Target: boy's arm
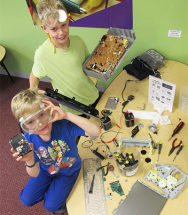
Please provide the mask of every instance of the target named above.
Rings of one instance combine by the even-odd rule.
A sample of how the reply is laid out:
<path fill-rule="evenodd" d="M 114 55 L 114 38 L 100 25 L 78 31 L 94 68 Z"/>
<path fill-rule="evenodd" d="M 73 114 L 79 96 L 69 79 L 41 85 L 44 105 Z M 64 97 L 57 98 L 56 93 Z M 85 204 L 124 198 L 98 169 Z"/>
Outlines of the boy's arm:
<path fill-rule="evenodd" d="M 32 159 L 28 161 L 26 161 L 26 169 L 27 173 L 32 177 L 37 177 L 39 173 L 40 169 L 39 163 L 37 162 L 36 164 L 34 159 L 35 158 Z M 28 166 L 34 166 L 32 167 L 27 167 Z"/>
<path fill-rule="evenodd" d="M 30 74 L 29 80 L 30 86 L 30 88 L 38 88 L 39 82 L 40 81 L 39 78 L 35 77 L 32 71 Z"/>
<path fill-rule="evenodd" d="M 55 121 L 59 120 L 66 119 L 72 122 L 84 130 L 86 135 L 89 136 L 97 136 L 99 135 L 101 131 L 100 127 L 91 121 L 83 117 L 78 116 L 69 112 L 66 112 L 59 107 L 60 106 L 55 106 L 51 101 L 44 99 L 43 101 L 45 104 L 46 105 L 46 109 L 44 110 L 48 110 L 49 109 L 52 116 L 53 116 L 51 121 L 49 123 L 55 122 Z"/>
<path fill-rule="evenodd" d="M 33 154 L 33 150 L 32 151 L 28 153 L 23 156 L 19 156 L 19 152 L 16 152 L 12 149 L 14 148 L 11 148 L 11 152 L 14 154 L 12 155 L 16 160 L 17 161 L 24 161 L 26 165 L 26 171 L 27 171 L 28 174 L 32 177 L 37 177 L 40 171 L 40 167 L 38 162 L 35 163 L 34 155 Z M 33 145 L 29 143 L 32 148 L 33 149 Z M 27 166 L 31 166 L 29 167 L 27 167 Z"/>
<path fill-rule="evenodd" d="M 84 130 L 86 135 L 89 136 L 99 136 L 99 135 L 101 131 L 100 127 L 91 121 L 83 117 L 78 116 L 69 112 L 66 112 L 64 119 L 66 119 L 72 122 Z"/>

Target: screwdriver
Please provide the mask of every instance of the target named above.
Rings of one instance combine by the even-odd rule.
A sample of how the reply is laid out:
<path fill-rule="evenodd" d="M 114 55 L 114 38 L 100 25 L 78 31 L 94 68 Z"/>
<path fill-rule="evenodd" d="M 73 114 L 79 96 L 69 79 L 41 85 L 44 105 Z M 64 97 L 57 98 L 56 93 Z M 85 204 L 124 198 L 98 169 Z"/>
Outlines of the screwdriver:
<path fill-rule="evenodd" d="M 93 176 L 92 181 L 90 186 L 89 193 L 93 193 L 94 182 L 95 178 L 95 174 L 93 174 Z"/>
<path fill-rule="evenodd" d="M 81 8 L 79 4 L 77 4 L 74 2 L 70 0 L 61 0 L 64 5 L 66 8 L 68 12 L 72 12 L 81 14 L 82 13 L 87 13 L 87 10 L 83 8 Z"/>
<path fill-rule="evenodd" d="M 183 144 L 182 143 L 179 147 L 177 153 L 176 151 L 176 155 L 173 160 L 173 162 L 176 158 L 176 157 L 180 152 L 183 148 Z"/>
<path fill-rule="evenodd" d="M 162 142 L 160 141 L 158 145 L 159 145 L 158 148 L 158 155 L 157 164 L 159 160 L 159 156 L 161 152 L 162 146 Z"/>
<path fill-rule="evenodd" d="M 173 136 L 179 132 L 182 128 L 184 124 L 184 123 L 185 122 L 181 121 L 174 130 L 172 135 L 171 136 L 168 141 L 170 141 Z"/>

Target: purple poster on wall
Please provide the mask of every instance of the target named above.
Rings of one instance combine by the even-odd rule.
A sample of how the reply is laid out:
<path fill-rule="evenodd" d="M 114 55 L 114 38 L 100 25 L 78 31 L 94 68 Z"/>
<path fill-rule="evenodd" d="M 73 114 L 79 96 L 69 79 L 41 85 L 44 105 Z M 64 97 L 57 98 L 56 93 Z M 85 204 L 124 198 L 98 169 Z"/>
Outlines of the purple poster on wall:
<path fill-rule="evenodd" d="M 132 29 L 133 25 L 132 8 L 132 0 L 53 0 L 62 2 L 67 11 L 68 15 L 70 16 L 72 21 L 69 26 L 80 27 L 88 27 L 103 28 L 107 28 L 114 27 L 112 28 Z M 26 0 L 27 5 L 33 21 L 34 25 L 42 25 L 41 21 L 38 16 L 37 9 L 40 5 L 40 1 L 34 0 Z M 44 0 L 41 2 L 46 2 L 47 4 L 52 0 Z"/>

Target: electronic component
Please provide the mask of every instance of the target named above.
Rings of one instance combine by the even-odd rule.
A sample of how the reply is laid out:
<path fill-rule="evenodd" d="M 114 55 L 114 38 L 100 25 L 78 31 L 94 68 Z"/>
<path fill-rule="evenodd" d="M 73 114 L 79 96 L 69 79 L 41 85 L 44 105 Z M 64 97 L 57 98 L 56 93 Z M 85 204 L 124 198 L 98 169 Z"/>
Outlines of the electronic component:
<path fill-rule="evenodd" d="M 104 116 L 100 119 L 101 121 L 101 127 L 105 130 L 109 130 L 111 127 L 111 119 L 107 116 L 111 114 L 112 113 L 108 111 L 104 109 L 104 110 L 101 111 L 101 114 Z"/>
<path fill-rule="evenodd" d="M 124 113 L 126 126 L 129 127 L 130 127 L 134 126 L 134 116 L 132 112 L 128 112 L 128 111 Z"/>
<path fill-rule="evenodd" d="M 101 80 L 105 80 L 105 81 L 109 80 L 117 68 L 124 58 L 129 49 L 132 45 L 135 39 L 135 35 L 133 30 L 114 28 L 110 28 L 107 33 L 108 34 L 103 35 L 99 43 L 92 53 L 84 63 L 83 66 L 84 71 L 90 76 L 94 77 Z"/>
<path fill-rule="evenodd" d="M 120 139 L 121 146 L 135 146 L 146 147 L 150 148 L 152 147 L 151 140 L 152 139 Z"/>
<path fill-rule="evenodd" d="M 147 51 L 146 52 L 139 56 L 137 57 L 140 59 L 145 62 L 148 66 L 150 68 L 154 70 L 156 70 L 164 66 L 164 61 L 165 57 L 155 50 L 153 49 L 151 49 Z"/>
<path fill-rule="evenodd" d="M 9 143 L 10 143 L 15 152 L 19 152 L 19 155 L 17 156 L 23 156 L 28 153 L 32 151 L 32 148 L 30 146 L 22 133 L 19 134 L 9 139 Z"/>
<path fill-rule="evenodd" d="M 131 131 L 132 133 L 131 137 L 133 138 L 139 131 L 143 126 L 143 125 L 144 124 L 140 123 Z"/>
<path fill-rule="evenodd" d="M 163 165 L 157 165 L 152 169 L 149 171 L 145 177 L 146 180 L 150 181 L 160 188 L 161 190 L 165 192 L 166 196 L 172 199 L 174 199 L 183 188 L 188 182 L 188 175 L 186 174 L 175 166 L 173 165 L 167 165 L 161 164 Z M 178 180 L 177 179 L 174 175 L 181 174 L 182 177 Z"/>
<path fill-rule="evenodd" d="M 119 101 L 119 98 L 117 97 L 109 97 L 106 103 L 105 108 L 110 109 L 116 109 L 116 107 Z"/>
<path fill-rule="evenodd" d="M 113 139 L 113 143 L 114 143 L 116 147 L 119 147 L 119 145 L 116 139 Z"/>
<path fill-rule="evenodd" d="M 112 191 L 117 192 L 120 196 L 124 195 L 124 192 L 120 183 L 119 180 L 111 183 L 110 182 L 110 186 L 112 190 Z"/>
<path fill-rule="evenodd" d="M 92 107 L 88 106 L 85 105 L 77 101 L 73 98 L 72 99 L 63 95 L 59 93 L 57 89 L 55 91 L 51 89 L 47 88 L 45 89 L 45 93 L 44 95 L 53 100 L 68 107 L 87 115 L 92 117 L 99 118 L 99 114 L 98 110 Z"/>
<path fill-rule="evenodd" d="M 127 100 L 122 103 L 123 108 L 124 107 L 131 101 L 135 98 L 133 95 L 129 95 Z"/>

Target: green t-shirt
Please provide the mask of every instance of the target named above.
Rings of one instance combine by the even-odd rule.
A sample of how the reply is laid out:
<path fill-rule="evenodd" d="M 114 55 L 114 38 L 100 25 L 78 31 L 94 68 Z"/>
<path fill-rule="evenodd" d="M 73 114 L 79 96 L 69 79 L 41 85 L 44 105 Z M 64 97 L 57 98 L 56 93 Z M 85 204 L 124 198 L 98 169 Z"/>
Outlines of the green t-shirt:
<path fill-rule="evenodd" d="M 70 98 L 75 98 L 75 100 L 86 105 L 93 104 L 99 95 L 98 90 L 95 86 L 94 82 L 85 74 L 82 68 L 82 65 L 86 59 L 88 57 L 89 53 L 83 41 L 77 36 L 70 36 L 70 45 L 68 49 L 62 49 L 56 48 L 56 53 L 54 53 L 54 48 L 49 39 L 47 40 L 36 50 L 34 58 L 34 62 L 32 70 L 34 76 L 40 79 L 46 77 L 50 78 L 52 85 L 54 89 L 58 89 L 58 92 Z M 62 108 L 67 111 L 77 114 L 81 114 L 80 113 L 71 109 L 67 107 L 63 106 Z"/>

